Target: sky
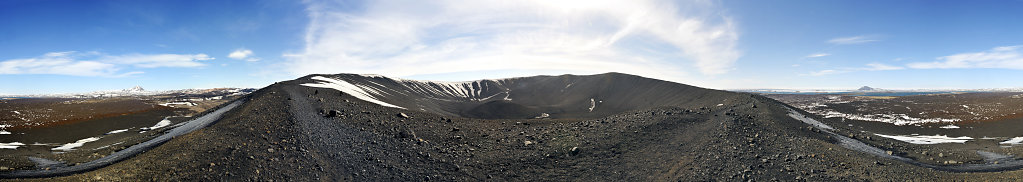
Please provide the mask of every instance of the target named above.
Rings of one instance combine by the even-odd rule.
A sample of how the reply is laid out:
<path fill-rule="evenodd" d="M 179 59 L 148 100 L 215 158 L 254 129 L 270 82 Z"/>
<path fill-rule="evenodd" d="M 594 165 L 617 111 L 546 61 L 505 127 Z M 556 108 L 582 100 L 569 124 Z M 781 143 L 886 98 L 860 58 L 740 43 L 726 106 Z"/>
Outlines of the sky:
<path fill-rule="evenodd" d="M 716 89 L 854 89 L 864 86 L 891 89 L 925 89 L 1020 88 L 1023 75 L 1023 16 L 1023 1 L 969 1 L 859 0 L 837 1 L 796 0 L 770 1 L 656 0 L 607 1 L 603 0 L 469 1 L 440 0 L 434 1 L 316 1 L 269 0 L 257 1 L 166 0 L 146 1 L 0 0 L 0 95 L 66 93 L 124 89 L 138 85 L 149 90 L 230 87 L 257 88 L 311 74 L 360 73 L 428 80 L 457 81 L 539 75 L 625 73 Z"/>

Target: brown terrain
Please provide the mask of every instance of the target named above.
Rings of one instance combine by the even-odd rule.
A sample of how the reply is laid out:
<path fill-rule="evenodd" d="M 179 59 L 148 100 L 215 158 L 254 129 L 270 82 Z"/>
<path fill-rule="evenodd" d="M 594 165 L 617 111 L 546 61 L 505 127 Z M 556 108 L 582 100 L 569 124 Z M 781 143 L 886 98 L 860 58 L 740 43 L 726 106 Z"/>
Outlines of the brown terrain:
<path fill-rule="evenodd" d="M 233 96 L 222 99 L 208 99 L 217 96 L 225 97 L 224 89 L 213 89 L 186 94 L 84 98 L 21 98 L 0 100 L 0 130 L 11 133 L 0 135 L 0 144 L 21 144 L 14 149 L 0 149 L 0 170 L 30 169 L 51 167 L 45 162 L 41 163 L 30 158 L 50 160 L 72 165 L 94 160 L 121 149 L 150 139 L 158 135 L 169 127 L 156 127 L 161 120 L 171 121 L 167 125 L 173 125 L 187 120 L 193 116 L 237 97 Z M 183 102 L 188 101 L 190 105 L 160 105 L 170 102 Z M 68 145 L 81 142 L 81 146 Z"/>

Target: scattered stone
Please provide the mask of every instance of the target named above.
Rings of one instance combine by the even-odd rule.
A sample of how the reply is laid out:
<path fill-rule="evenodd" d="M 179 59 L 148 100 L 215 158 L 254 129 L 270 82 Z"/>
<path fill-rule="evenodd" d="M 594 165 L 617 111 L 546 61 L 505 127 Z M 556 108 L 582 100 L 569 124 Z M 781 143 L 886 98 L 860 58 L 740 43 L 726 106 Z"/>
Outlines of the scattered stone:
<path fill-rule="evenodd" d="M 888 150 L 887 152 L 886 150 L 886 154 L 889 155 L 893 155 L 893 151 Z"/>
<path fill-rule="evenodd" d="M 326 113 L 325 117 L 339 117 L 341 114 L 341 112 L 337 110 L 330 110 Z"/>
<path fill-rule="evenodd" d="M 267 151 L 270 153 L 272 153 L 276 151 L 272 148 L 268 148 Z"/>
<path fill-rule="evenodd" d="M 410 118 L 407 114 L 403 113 L 399 113 L 398 116 L 404 118 Z"/>
<path fill-rule="evenodd" d="M 534 142 L 532 141 L 526 140 L 525 142 L 524 140 L 524 145 L 527 146 L 534 144 Z"/>
<path fill-rule="evenodd" d="M 414 134 L 407 130 L 401 130 L 403 131 L 399 131 L 397 137 L 400 138 L 407 138 L 414 137 Z"/>
<path fill-rule="evenodd" d="M 580 153 L 580 149 L 577 147 L 572 147 L 570 150 L 571 154 L 574 155 L 578 155 Z"/>

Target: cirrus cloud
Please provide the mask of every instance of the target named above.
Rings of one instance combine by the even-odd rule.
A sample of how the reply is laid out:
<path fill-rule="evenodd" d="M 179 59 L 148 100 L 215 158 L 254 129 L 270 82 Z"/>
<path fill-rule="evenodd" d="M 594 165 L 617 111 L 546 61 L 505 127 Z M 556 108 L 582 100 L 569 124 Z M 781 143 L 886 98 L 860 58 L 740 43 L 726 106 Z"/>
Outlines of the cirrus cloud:
<path fill-rule="evenodd" d="M 888 65 L 889 64 L 875 63 L 870 63 L 863 67 L 848 68 L 836 69 L 828 69 L 817 71 L 812 72 L 805 74 L 800 74 L 806 76 L 806 75 L 811 76 L 820 76 L 847 73 L 861 71 L 884 71 L 901 70 L 906 69 L 905 67 Z"/>
<path fill-rule="evenodd" d="M 807 58 L 813 58 L 829 56 L 832 54 L 824 53 L 816 53 L 814 54 L 813 54 L 805 56 Z"/>
<path fill-rule="evenodd" d="M 616 71 L 672 79 L 691 67 L 702 74 L 713 75 L 725 73 L 732 69 L 741 54 L 736 48 L 738 33 L 733 21 L 715 10 L 716 6 L 710 1 L 681 2 L 652 0 L 638 1 L 389 1 L 365 1 L 362 8 L 356 11 L 336 9 L 337 4 L 330 2 L 309 2 L 307 10 L 311 19 L 306 31 L 304 50 L 284 55 L 291 74 L 352 72 L 357 73 L 375 73 L 396 76 L 403 76 L 501 70 L 553 70 L 571 72 L 601 72 Z"/>
<path fill-rule="evenodd" d="M 140 54 L 108 55 L 97 52 L 87 52 L 83 53 L 72 51 L 66 52 L 52 52 L 33 58 L 13 59 L 0 61 L 0 74 L 47 74 L 60 75 L 83 76 L 120 77 L 131 75 L 141 74 L 141 71 L 120 71 L 124 69 L 132 67 L 139 68 L 154 68 L 167 67 L 188 68 L 201 67 L 206 65 L 198 61 L 203 61 L 215 59 L 205 54 Z"/>
<path fill-rule="evenodd" d="M 1018 49 L 1023 46 L 1006 46 L 1002 47 L 996 47 L 989 50 L 979 52 L 963 53 L 936 58 L 941 61 L 929 62 L 916 62 L 907 64 L 908 67 L 918 69 L 945 69 L 968 68 L 993 68 L 1016 69 L 1023 69 L 1023 57 Z"/>
<path fill-rule="evenodd" d="M 862 36 L 842 37 L 835 38 L 828 40 L 828 43 L 843 45 L 848 44 L 858 44 L 872 42 L 879 41 L 878 39 L 874 38 L 876 36 L 860 35 Z"/>

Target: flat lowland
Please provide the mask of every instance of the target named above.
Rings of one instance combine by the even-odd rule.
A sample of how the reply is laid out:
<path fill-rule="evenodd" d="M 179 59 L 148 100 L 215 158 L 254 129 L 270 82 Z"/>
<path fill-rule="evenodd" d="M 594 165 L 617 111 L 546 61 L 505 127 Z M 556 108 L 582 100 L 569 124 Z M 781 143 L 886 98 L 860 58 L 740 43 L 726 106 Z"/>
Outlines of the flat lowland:
<path fill-rule="evenodd" d="M 189 119 L 196 115 L 239 96 L 226 96 L 232 93 L 222 92 L 223 89 L 213 89 L 209 91 L 201 91 L 185 94 L 173 94 L 80 98 L 21 98 L 0 100 L 0 147 L 0 171 L 19 170 L 44 169 L 58 165 L 74 165 L 95 160 L 127 147 L 150 139 L 181 122 Z"/>

